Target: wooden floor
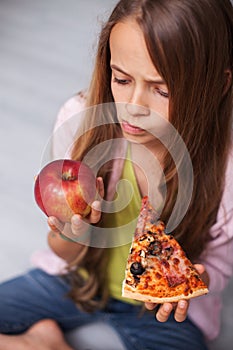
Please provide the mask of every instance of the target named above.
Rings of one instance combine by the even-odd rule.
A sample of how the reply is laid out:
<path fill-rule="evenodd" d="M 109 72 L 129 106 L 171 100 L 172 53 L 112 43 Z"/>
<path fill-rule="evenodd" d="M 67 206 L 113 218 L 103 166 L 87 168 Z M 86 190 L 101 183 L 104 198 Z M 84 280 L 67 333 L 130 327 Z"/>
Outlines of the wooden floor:
<path fill-rule="evenodd" d="M 4 280 L 24 271 L 29 265 L 29 257 L 33 251 L 45 247 L 47 227 L 44 217 L 35 204 L 33 196 L 33 178 L 39 169 L 44 148 L 49 138 L 56 115 L 63 102 L 80 89 L 87 86 L 91 73 L 96 42 L 96 35 L 99 31 L 102 22 L 116 0 L 0 0 L 0 119 L 1 123 L 0 134 L 1 163 L 0 168 L 0 222 L 1 226 L 0 241 L 0 281 Z M 224 293 L 224 310 L 222 318 L 222 329 L 220 337 L 211 346 L 211 350 L 233 350 L 233 279 Z"/>

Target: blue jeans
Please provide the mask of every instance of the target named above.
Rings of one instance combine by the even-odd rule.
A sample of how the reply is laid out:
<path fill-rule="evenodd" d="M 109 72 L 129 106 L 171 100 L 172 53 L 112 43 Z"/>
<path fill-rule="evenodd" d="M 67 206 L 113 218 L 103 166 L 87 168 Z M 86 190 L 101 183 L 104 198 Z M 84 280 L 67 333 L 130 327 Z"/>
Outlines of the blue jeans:
<path fill-rule="evenodd" d="M 154 312 L 147 311 L 140 315 L 141 307 L 132 305 L 113 299 L 110 300 L 105 310 L 90 314 L 79 311 L 75 305 L 66 295 L 70 287 L 67 279 L 56 276 L 52 276 L 39 269 L 35 269 L 30 271 L 26 274 L 5 282 L 0 285 L 0 333 L 11 334 L 19 334 L 27 329 L 36 322 L 42 319 L 54 319 L 59 325 L 63 331 L 67 331 L 88 323 L 99 320 L 106 322 L 114 328 L 117 332 L 128 350 L 207 350 L 202 334 L 198 328 L 188 319 L 181 323 L 177 323 L 172 315 L 166 323 L 161 323 L 155 320 Z"/>

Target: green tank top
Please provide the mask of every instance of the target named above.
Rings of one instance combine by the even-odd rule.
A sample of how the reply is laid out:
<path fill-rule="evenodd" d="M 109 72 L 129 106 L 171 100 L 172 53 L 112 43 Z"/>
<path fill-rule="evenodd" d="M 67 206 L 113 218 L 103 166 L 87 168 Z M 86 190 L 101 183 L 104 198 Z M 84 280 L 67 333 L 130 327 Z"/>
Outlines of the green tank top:
<path fill-rule="evenodd" d="M 109 249 L 109 262 L 107 272 L 107 278 L 110 295 L 111 297 L 132 303 L 138 303 L 135 301 L 127 299 L 121 296 L 122 292 L 122 284 L 124 277 L 126 265 L 132 239 L 136 226 L 141 204 L 141 197 L 137 183 L 132 163 L 129 159 L 129 149 L 127 153 L 128 156 L 124 163 L 121 180 L 118 186 L 117 190 L 119 198 L 127 197 L 126 193 L 131 192 L 131 197 L 128 204 L 120 211 L 108 215 L 106 223 L 108 227 L 114 227 L 114 231 L 118 237 L 118 246 Z M 131 185 L 131 189 L 129 192 L 129 182 Z"/>

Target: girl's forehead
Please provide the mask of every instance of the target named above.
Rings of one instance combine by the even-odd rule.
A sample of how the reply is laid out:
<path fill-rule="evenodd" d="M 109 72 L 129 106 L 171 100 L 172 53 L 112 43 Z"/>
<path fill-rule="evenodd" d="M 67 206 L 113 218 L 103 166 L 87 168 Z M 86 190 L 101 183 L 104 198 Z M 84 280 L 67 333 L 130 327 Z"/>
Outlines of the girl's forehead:
<path fill-rule="evenodd" d="M 153 64 L 148 51 L 145 41 L 143 33 L 138 23 L 134 20 L 127 20 L 129 21 L 120 22 L 115 25 L 112 30 L 110 38 L 111 64 L 119 66 L 129 72 L 134 70 L 139 71 L 148 77 L 148 79 L 158 74 Z"/>

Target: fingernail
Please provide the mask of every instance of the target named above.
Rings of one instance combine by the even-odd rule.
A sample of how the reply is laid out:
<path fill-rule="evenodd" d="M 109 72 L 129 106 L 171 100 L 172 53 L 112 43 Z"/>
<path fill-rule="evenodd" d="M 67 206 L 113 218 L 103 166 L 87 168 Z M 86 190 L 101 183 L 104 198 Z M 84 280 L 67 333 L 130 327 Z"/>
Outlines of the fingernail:
<path fill-rule="evenodd" d="M 184 300 L 180 301 L 179 302 L 179 308 L 184 309 L 185 309 L 187 304 L 186 301 L 182 301 Z"/>
<path fill-rule="evenodd" d="M 50 225 L 55 225 L 55 220 L 51 217 L 50 218 L 49 216 L 48 221 Z"/>
<path fill-rule="evenodd" d="M 75 225 L 79 225 L 80 223 L 80 217 L 78 215 L 74 215 L 72 219 L 73 224 Z"/>
<path fill-rule="evenodd" d="M 164 307 L 164 311 L 166 312 L 170 312 L 170 305 L 165 304 Z"/>
<path fill-rule="evenodd" d="M 99 201 L 96 201 L 92 203 L 92 208 L 95 210 L 100 211 L 101 209 L 101 205 Z"/>

